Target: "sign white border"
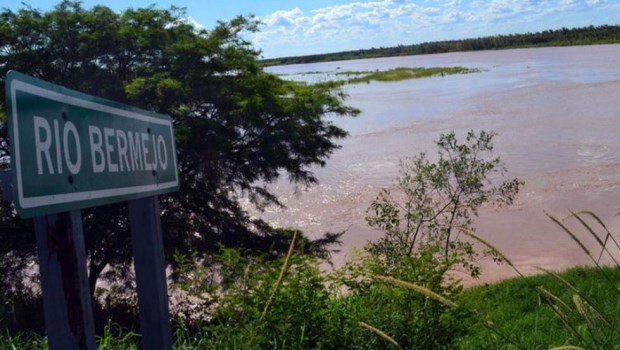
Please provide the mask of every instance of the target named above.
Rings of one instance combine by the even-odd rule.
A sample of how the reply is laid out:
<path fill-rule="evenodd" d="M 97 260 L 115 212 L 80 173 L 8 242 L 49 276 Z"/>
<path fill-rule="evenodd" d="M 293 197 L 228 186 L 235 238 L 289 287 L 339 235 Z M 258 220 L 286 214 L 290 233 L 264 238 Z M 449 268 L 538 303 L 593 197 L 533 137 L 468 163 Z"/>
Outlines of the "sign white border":
<path fill-rule="evenodd" d="M 63 204 L 88 200 L 104 199 L 112 197 L 143 193 L 177 187 L 179 184 L 177 171 L 175 169 L 175 181 L 146 185 L 116 188 L 101 190 L 76 192 L 63 194 L 28 197 L 23 196 L 23 185 L 21 173 L 21 165 L 19 131 L 17 108 L 16 91 L 22 91 L 34 95 L 59 102 L 118 116 L 150 123 L 163 125 L 169 127 L 172 143 L 173 165 L 177 166 L 176 151 L 174 143 L 173 127 L 171 121 L 142 114 L 86 100 L 43 88 L 14 78 L 10 83 L 11 104 L 12 110 L 11 116 L 14 130 L 13 139 L 15 154 L 13 158 L 16 173 L 18 201 L 22 208 L 29 209 L 51 205 Z"/>

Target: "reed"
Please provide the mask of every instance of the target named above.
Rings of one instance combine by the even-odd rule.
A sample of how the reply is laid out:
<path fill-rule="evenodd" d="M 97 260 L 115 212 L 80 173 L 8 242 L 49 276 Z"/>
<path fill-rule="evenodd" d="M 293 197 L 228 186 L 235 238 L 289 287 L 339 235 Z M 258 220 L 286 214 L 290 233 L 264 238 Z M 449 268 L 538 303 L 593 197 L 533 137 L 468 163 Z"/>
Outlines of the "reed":
<path fill-rule="evenodd" d="M 375 278 L 385 283 L 401 287 L 412 290 L 451 308 L 456 308 L 458 305 L 441 295 L 429 289 L 410 282 L 404 281 L 387 276 L 372 276 Z M 467 310 L 471 315 L 475 316 L 482 325 L 501 338 L 507 343 L 514 345 L 517 349 L 521 349 L 523 347 L 515 341 L 509 336 L 493 325 L 493 323 L 480 317 L 480 315 L 475 311 L 471 310 Z"/>
<path fill-rule="evenodd" d="M 272 291 L 262 311 L 257 323 L 255 323 L 251 329 L 248 343 L 250 344 L 254 341 L 256 334 L 256 327 L 261 325 L 261 323 L 265 317 L 274 299 L 278 289 L 282 282 L 284 275 L 288 269 L 289 261 L 293 251 L 297 236 L 297 231 L 294 231 L 294 233 L 286 255 L 281 268 L 277 279 L 275 283 Z"/>
<path fill-rule="evenodd" d="M 550 303 L 548 303 L 548 304 L 552 310 L 565 327 L 570 331 L 578 338 L 583 342 L 586 342 L 585 338 L 580 333 L 569 320 L 566 314 L 560 310 L 557 306 L 557 305 Z"/>
<path fill-rule="evenodd" d="M 395 340 L 384 332 L 364 322 L 360 321 L 357 323 L 362 327 L 374 333 L 383 339 L 399 348 L 402 348 Z"/>
<path fill-rule="evenodd" d="M 592 342 L 600 349 L 607 348 L 602 345 L 601 341 L 597 335 L 601 329 L 601 325 L 596 322 L 597 321 L 603 320 L 603 322 L 608 324 L 604 318 L 598 314 L 594 308 L 587 302 L 576 293 L 573 297 L 573 301 L 576 306 L 578 312 L 581 317 L 585 320 L 591 335 Z"/>
<path fill-rule="evenodd" d="M 387 276 L 373 276 L 377 279 L 386 283 L 406 288 L 417 292 L 427 297 L 435 300 L 447 306 L 452 307 L 457 307 L 457 304 L 451 301 L 437 293 L 427 288 L 408 282 L 391 277 Z"/>
<path fill-rule="evenodd" d="M 602 220 L 594 213 L 590 211 L 586 210 L 582 210 L 575 213 L 580 215 L 583 214 L 587 215 L 591 217 L 595 220 L 605 229 L 606 233 L 606 242 L 608 238 L 611 238 L 612 242 L 614 242 L 616 248 L 620 249 L 620 245 L 618 242 L 610 232 L 609 230 Z M 620 212 L 619 214 L 616 215 L 620 215 Z"/>
<path fill-rule="evenodd" d="M 550 218 L 554 223 L 555 223 L 562 228 L 565 233 L 569 235 L 574 242 L 587 254 L 597 267 L 599 265 L 596 260 L 592 255 L 585 245 L 581 242 L 569 228 L 564 225 L 562 221 L 558 219 L 546 212 L 545 213 L 549 219 Z"/>
<path fill-rule="evenodd" d="M 569 282 L 558 274 L 552 271 L 538 266 L 534 266 L 534 268 L 538 270 L 546 273 L 561 282 L 570 289 L 576 293 L 581 294 L 581 291 L 574 286 Z"/>
<path fill-rule="evenodd" d="M 614 237 L 610 232 L 607 227 L 601 219 L 594 213 L 586 210 L 575 212 L 571 212 L 571 214 L 564 218 L 563 221 L 569 218 L 573 217 L 577 219 L 594 237 L 597 241 L 602 247 L 601 252 L 597 261 L 599 261 L 602 256 L 603 252 L 607 252 L 607 253 L 617 266 L 620 266 L 618 262 L 615 258 L 613 254 L 607 249 L 607 245 L 609 238 L 615 244 L 616 248 L 620 250 L 620 246 Z M 606 235 L 605 236 L 604 242 L 595 234 L 593 229 L 581 218 L 581 215 L 587 215 L 594 219 L 605 231 Z"/>
<path fill-rule="evenodd" d="M 535 267 L 539 270 L 544 272 L 559 281 L 573 293 L 572 306 L 540 285 L 535 287 L 539 295 L 549 307 L 577 343 L 588 348 L 601 349 L 607 349 L 620 332 L 614 324 L 614 319 L 609 317 L 580 290 L 558 274 L 540 267 Z M 610 276 L 610 272 L 602 268 L 600 263 L 602 254 L 607 254 L 618 268 L 618 260 L 608 248 L 608 242 L 613 240 L 617 247 L 617 242 L 601 219 L 593 213 L 588 211 L 573 212 L 561 220 L 552 215 L 545 213 L 547 217 L 560 227 L 588 256 L 594 264 L 594 268 L 601 272 L 601 277 L 605 278 L 611 286 L 617 284 L 617 280 Z M 574 218 L 593 237 L 601 248 L 601 256 L 596 260 L 591 251 L 565 222 Z M 483 245 L 513 268 L 528 285 L 534 287 L 531 279 L 525 278 L 509 259 L 493 245 L 467 228 L 457 227 L 460 232 Z M 605 230 L 605 240 L 597 233 L 589 221 L 584 220 L 589 216 Z M 556 349 L 581 349 L 580 347 L 569 345 Z M 617 288 L 612 291 L 618 293 Z"/>
<path fill-rule="evenodd" d="M 609 321 L 613 319 L 604 314 L 602 310 L 580 290 L 558 274 L 552 271 L 539 267 L 534 267 L 537 269 L 546 273 L 562 283 L 576 294 L 573 295 L 573 300 L 578 312 L 586 321 L 591 330 L 600 330 L 602 325 L 603 326 L 612 332 L 620 336 L 620 330 L 616 327 L 614 322 Z M 588 343 L 582 335 L 567 319 L 560 318 L 565 326 L 574 334 L 581 339 L 584 344 Z M 595 337 L 593 340 L 598 348 L 604 348 Z M 554 303 L 547 302 L 557 314 L 557 307 Z"/>
<path fill-rule="evenodd" d="M 525 280 L 528 281 L 518 268 L 513 264 L 511 260 L 506 257 L 501 251 L 490 243 L 474 233 L 473 231 L 467 228 L 460 226 L 456 227 L 460 232 L 469 237 L 477 241 L 485 246 L 495 254 L 500 257 L 502 261 L 504 261 L 521 277 Z"/>
<path fill-rule="evenodd" d="M 279 287 L 288 268 L 288 264 L 293 251 L 297 236 L 297 231 L 295 231 L 292 238 L 285 258 L 278 277 L 274 285 L 274 288 L 267 301 L 259 319 L 259 322 L 263 320 L 266 315 L 271 304 Z"/>
<path fill-rule="evenodd" d="M 594 264 L 597 270 L 599 270 L 604 278 L 608 280 L 610 283 L 614 283 L 614 282 L 603 269 L 599 261 L 592 255 L 590 251 L 583 243 L 568 227 L 564 225 L 562 221 L 549 214 L 545 212 L 546 215 L 555 223 L 562 228 L 565 233 L 567 233 L 588 256 Z M 593 217 L 595 217 L 598 221 L 602 223 L 598 217 L 592 213 Z M 620 289 L 615 291 L 620 295 Z M 595 236 L 597 235 L 593 233 Z M 605 244 L 601 242 L 601 244 Z"/>
<path fill-rule="evenodd" d="M 611 327 L 608 321 L 589 303 L 582 298 L 578 293 L 573 296 L 573 301 L 580 315 L 585 319 L 587 323 L 592 329 L 596 329 L 602 325 L 607 327 Z"/>
<path fill-rule="evenodd" d="M 540 295 L 548 302 L 552 302 L 563 307 L 568 312 L 570 312 L 574 310 L 566 303 L 561 299 L 543 287 L 538 285 L 537 289 Z"/>

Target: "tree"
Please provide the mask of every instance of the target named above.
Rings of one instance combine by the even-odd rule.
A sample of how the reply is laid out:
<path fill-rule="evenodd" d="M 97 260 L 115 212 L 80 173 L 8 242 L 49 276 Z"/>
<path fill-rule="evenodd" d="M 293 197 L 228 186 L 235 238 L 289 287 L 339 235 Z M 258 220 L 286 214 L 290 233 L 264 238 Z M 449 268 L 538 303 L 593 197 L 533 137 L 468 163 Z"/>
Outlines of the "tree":
<path fill-rule="evenodd" d="M 490 158 L 495 133 L 482 131 L 477 134 L 470 130 L 467 134 L 465 143 L 459 143 L 454 132 L 442 134 L 436 144 L 438 148 L 438 160 L 432 163 L 424 152 L 401 164 L 401 174 L 398 180 L 396 194 L 389 190 L 383 190 L 371 204 L 367 221 L 369 225 L 386 233 L 379 240 L 368 245 L 368 251 L 380 260 L 388 273 L 398 268 L 406 258 L 431 254 L 431 258 L 443 274 L 458 263 L 466 268 L 475 278 L 480 271 L 473 261 L 476 253 L 470 243 L 454 239 L 454 232 L 462 228 L 474 231 L 473 220 L 481 206 L 487 204 L 512 204 L 522 182 L 516 178 L 504 180 L 505 168 L 499 157 Z"/>
<path fill-rule="evenodd" d="M 79 2 L 66 0 L 47 13 L 27 6 L 15 12 L 5 9 L 0 14 L 0 82 L 4 89 L 4 73 L 11 69 L 80 91 L 170 115 L 174 123 L 177 145 L 181 191 L 160 198 L 166 259 L 171 264 L 174 252 L 209 254 L 219 245 L 243 247 L 245 251 L 258 250 L 276 255 L 286 247 L 290 238 L 290 231 L 272 229 L 267 223 L 251 217 L 238 201 L 247 197 L 259 210 L 269 205 L 282 205 L 266 185 L 285 175 L 295 184 L 308 185 L 317 181 L 310 169 L 314 166 L 323 166 L 332 152 L 338 148 L 336 141 L 348 134 L 333 124 L 328 117 L 357 115 L 358 111 L 343 104 L 344 94 L 333 84 L 308 85 L 286 81 L 263 71 L 258 60 L 261 54 L 243 39 L 243 33 L 256 31 L 259 24 L 254 18 L 238 17 L 226 23 L 221 22 L 212 30 L 196 29 L 187 22 L 184 10 L 174 7 L 164 10 L 154 8 L 130 9 L 117 13 L 102 5 L 85 10 Z M 113 280 L 130 274 L 131 253 L 125 205 L 112 205 L 83 211 L 91 292 L 102 272 L 108 267 L 105 277 Z M 19 249 L 34 261 L 34 241 L 25 241 L 0 251 L 0 267 Z M 0 125 L 0 161 L 9 159 L 7 125 Z M 314 242 L 302 241 L 307 250 L 317 250 L 326 244 L 336 241 L 339 236 L 332 234 Z M 14 212 L 3 211 L 3 220 L 15 225 L 16 220 Z M 0 235 L 2 241 L 13 233 L 2 229 Z M 18 271 L 0 276 L 4 280 Z M 5 103 L 2 92 L 0 102 Z"/>

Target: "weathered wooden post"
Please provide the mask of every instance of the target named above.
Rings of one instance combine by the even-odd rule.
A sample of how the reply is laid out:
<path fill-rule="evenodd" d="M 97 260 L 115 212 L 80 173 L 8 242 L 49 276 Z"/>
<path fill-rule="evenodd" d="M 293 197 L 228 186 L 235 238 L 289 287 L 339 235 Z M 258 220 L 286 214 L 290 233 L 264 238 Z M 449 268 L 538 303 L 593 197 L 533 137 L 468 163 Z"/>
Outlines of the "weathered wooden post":
<path fill-rule="evenodd" d="M 81 211 L 74 211 L 35 217 L 35 229 L 43 302 L 45 322 L 48 333 L 48 342 L 51 349 L 96 349 L 93 317 L 86 268 Z M 0 171 L 0 182 L 3 188 L 3 200 L 13 200 L 11 170 Z"/>
<path fill-rule="evenodd" d="M 130 217 L 143 341 L 143 349 L 171 349 L 168 302 L 159 208 L 156 195 L 178 190 L 179 185 L 172 123 L 169 117 L 84 94 L 39 80 L 16 72 L 9 72 L 6 78 L 6 96 L 10 130 L 12 176 L 10 182 L 4 172 L 2 179 L 5 193 L 10 192 L 18 214 L 23 218 L 34 217 L 46 323 L 50 349 L 95 349 L 94 324 L 86 268 L 86 259 L 80 209 L 122 201 L 129 201 Z"/>
<path fill-rule="evenodd" d="M 169 323 L 169 317 L 168 300 L 162 237 L 159 213 L 159 204 L 156 196 L 153 196 L 129 201 L 129 218 L 131 227 L 132 241 L 140 315 L 141 331 L 143 335 L 142 345 L 144 349 L 171 349 L 172 345 Z"/>
<path fill-rule="evenodd" d="M 51 349 L 96 349 L 94 323 L 86 269 L 86 264 L 81 215 L 79 209 L 74 211 L 35 217 L 35 226 L 40 275 L 43 298 L 45 322 L 48 333 L 48 341 Z"/>
<path fill-rule="evenodd" d="M 0 170 L 0 186 L 1 184 L 3 190 L 2 195 L 2 200 L 9 201 L 13 200 L 12 193 L 13 189 L 12 188 L 12 180 L 11 176 L 12 174 L 11 170 Z"/>

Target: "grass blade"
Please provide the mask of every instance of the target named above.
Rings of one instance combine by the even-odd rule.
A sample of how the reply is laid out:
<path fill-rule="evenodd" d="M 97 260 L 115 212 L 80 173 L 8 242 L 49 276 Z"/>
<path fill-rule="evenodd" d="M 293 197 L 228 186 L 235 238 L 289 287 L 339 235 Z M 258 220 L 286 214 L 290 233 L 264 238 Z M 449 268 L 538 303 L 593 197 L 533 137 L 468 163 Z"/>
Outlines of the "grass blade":
<path fill-rule="evenodd" d="M 358 324 L 364 328 L 365 328 L 374 333 L 383 339 L 396 346 L 400 348 L 402 347 L 391 337 L 382 331 L 374 327 L 369 325 L 365 322 L 359 321 Z"/>
<path fill-rule="evenodd" d="M 608 324 L 615 333 L 620 334 L 620 332 L 611 321 L 610 323 L 611 318 L 604 316 L 604 312 L 595 306 L 593 302 L 578 289 L 569 282 L 563 278 L 558 274 L 552 271 L 545 269 L 541 267 L 535 266 L 535 268 L 548 274 L 555 278 L 569 288 L 574 292 L 590 306 L 603 320 L 604 318 L 604 323 Z"/>
<path fill-rule="evenodd" d="M 553 216 L 548 213 L 544 213 L 555 223 L 562 228 L 564 232 L 568 234 L 577 244 L 591 259 L 595 264 L 595 265 L 600 267 L 599 265 L 585 245 L 574 235 L 574 233 L 559 220 Z"/>
<path fill-rule="evenodd" d="M 559 305 L 565 308 L 568 312 L 572 312 L 572 308 L 566 303 L 558 297 L 540 285 L 537 289 L 538 290 L 540 295 L 549 303 L 549 302 L 553 302 L 554 304 Z"/>
<path fill-rule="evenodd" d="M 397 279 L 387 276 L 374 276 L 375 278 L 380 280 L 386 283 L 398 286 L 415 291 L 427 297 L 435 300 L 447 306 L 452 307 L 457 307 L 457 304 L 451 301 L 437 293 L 427 288 L 408 282 Z"/>
<path fill-rule="evenodd" d="M 274 288 L 263 310 L 259 319 L 259 323 L 265 317 L 269 308 L 282 281 L 284 275 L 288 268 L 288 264 L 293 251 L 297 235 L 297 231 L 294 231 L 293 238 L 292 236 L 291 242 L 278 277 L 275 283 Z"/>
<path fill-rule="evenodd" d="M 577 214 L 584 214 L 588 215 L 598 222 L 605 230 L 607 234 L 606 239 L 607 241 L 607 238 L 611 238 L 617 248 L 620 249 L 620 245 L 613 236 L 610 232 L 607 227 L 601 219 L 594 213 L 590 211 L 586 210 L 582 210 L 577 212 Z"/>
<path fill-rule="evenodd" d="M 548 304 L 566 328 L 572 332 L 575 336 L 581 339 L 581 341 L 585 343 L 586 341 L 583 337 L 568 320 L 566 315 L 554 304 L 548 303 Z"/>
<path fill-rule="evenodd" d="M 610 323 L 588 302 L 584 299 L 578 294 L 573 295 L 573 301 L 576 306 L 578 311 L 586 321 L 592 329 L 596 329 L 599 323 L 604 325 L 608 327 L 611 327 Z"/>
<path fill-rule="evenodd" d="M 590 226 L 581 218 L 579 213 L 573 212 L 571 210 L 571 215 L 567 216 L 566 218 L 562 219 L 563 221 L 569 218 L 573 217 L 578 220 L 595 239 L 599 244 L 602 248 L 601 252 L 598 259 L 597 258 L 597 263 L 599 263 L 602 256 L 603 252 L 606 252 L 614 262 L 616 266 L 620 266 L 618 262 L 615 258 L 609 251 L 606 246 L 607 240 L 609 236 L 609 232 L 605 238 L 605 243 L 600 238 Z M 595 217 L 597 216 L 592 213 Z M 599 218 L 599 223 L 601 222 Z"/>
<path fill-rule="evenodd" d="M 372 276 L 375 278 L 386 283 L 415 291 L 427 297 L 435 300 L 449 307 L 454 308 L 458 307 L 458 305 L 437 293 L 427 288 L 415 284 L 397 279 L 387 276 Z M 523 347 L 509 337 L 500 330 L 491 325 L 486 321 L 482 320 L 482 324 L 488 329 L 495 333 L 507 342 L 516 346 L 519 350 Z M 475 311 L 467 310 L 470 312 L 480 320 L 480 316 Z"/>
<path fill-rule="evenodd" d="M 525 277 L 516 267 L 501 251 L 485 240 L 477 235 L 471 230 L 464 227 L 459 226 L 455 228 L 457 228 L 460 232 L 473 239 L 484 245 L 498 256 L 503 260 L 516 272 L 523 278 L 526 280 Z"/>

